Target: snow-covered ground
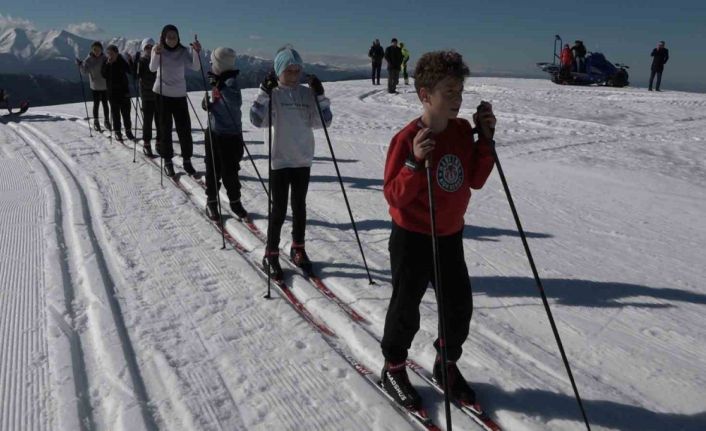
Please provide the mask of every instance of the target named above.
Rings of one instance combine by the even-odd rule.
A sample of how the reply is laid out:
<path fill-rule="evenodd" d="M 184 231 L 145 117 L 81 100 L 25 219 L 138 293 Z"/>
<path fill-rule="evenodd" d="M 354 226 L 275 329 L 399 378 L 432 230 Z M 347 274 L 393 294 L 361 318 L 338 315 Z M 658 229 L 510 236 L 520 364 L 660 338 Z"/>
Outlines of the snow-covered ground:
<path fill-rule="evenodd" d="M 264 245 L 236 221 L 227 226 L 249 251 L 221 250 L 221 237 L 200 211 L 206 199 L 193 179 L 180 178 L 190 197 L 165 180 L 149 162 L 103 135 L 89 137 L 83 104 L 32 109 L 19 120 L 0 124 L 0 430 L 14 430 L 347 429 L 408 429 L 412 426 L 278 295 L 263 300 L 266 284 L 250 262 L 261 258 Z M 706 95 L 633 89 L 560 87 L 543 80 L 472 78 L 467 81 L 463 116 L 469 118 L 481 99 L 493 102 L 498 118 L 497 147 L 593 430 L 706 430 L 706 253 Z M 378 343 L 391 290 L 387 244 L 390 222 L 382 190 L 383 166 L 390 137 L 421 111 L 411 86 L 394 96 L 360 81 L 326 84 L 335 117 L 330 133 L 375 285 L 369 285 L 323 134 L 317 131 L 317 149 L 308 198 L 307 248 L 326 284 L 370 323 L 363 329 L 298 275 L 287 278 L 312 313 L 336 332 L 338 343 L 376 373 L 383 364 Z M 465 250 L 474 290 L 474 316 L 460 367 L 493 417 L 507 430 L 580 430 L 584 427 L 496 171 L 483 189 L 474 194 L 466 219 Z M 422 325 L 410 355 L 425 367 L 432 366 L 437 308 L 431 291 L 422 304 Z M 266 198 L 249 161 L 242 162 L 244 202 L 262 231 L 266 229 Z M 244 90 L 245 139 L 261 173 L 267 174 L 264 134 L 249 125 L 247 110 L 256 90 Z M 441 398 L 415 378 L 435 422 L 444 425 Z M 203 136 L 192 113 L 197 170 L 204 171 Z M 454 410 L 454 429 L 477 429 L 467 417 Z M 202 94 L 190 95 L 197 107 Z M 289 238 L 289 222 L 281 237 Z"/>

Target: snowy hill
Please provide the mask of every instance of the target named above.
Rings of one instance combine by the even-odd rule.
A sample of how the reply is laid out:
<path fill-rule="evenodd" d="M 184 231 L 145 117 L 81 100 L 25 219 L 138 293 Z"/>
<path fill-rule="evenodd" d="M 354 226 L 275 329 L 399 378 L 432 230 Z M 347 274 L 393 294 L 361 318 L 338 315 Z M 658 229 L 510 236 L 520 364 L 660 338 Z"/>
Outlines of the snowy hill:
<path fill-rule="evenodd" d="M 324 337 L 274 290 L 272 300 L 263 299 L 267 284 L 252 265 L 263 256 L 262 240 L 231 217 L 226 226 L 245 251 L 221 250 L 221 235 L 203 215 L 204 193 L 196 180 L 180 175 L 180 189 L 167 179 L 161 187 L 159 169 L 128 147 L 100 135 L 89 138 L 83 103 L 32 109 L 18 121 L 5 119 L 0 124 L 0 326 L 0 431 L 69 429 L 132 430 L 260 429 L 391 430 L 414 429 L 338 352 L 343 351 L 376 374 L 383 363 L 378 345 L 391 292 L 388 249 L 390 221 L 382 191 L 383 167 L 390 138 L 421 111 L 411 86 L 392 96 L 365 81 L 325 83 L 335 117 L 329 131 L 375 285 L 369 285 L 323 133 L 316 131 L 317 146 L 308 197 L 307 249 L 321 278 L 343 304 L 336 304 L 285 265 L 286 279 L 313 318 L 336 334 Z M 625 89 L 559 87 L 545 80 L 470 78 L 466 85 L 461 116 L 469 119 L 480 100 L 492 101 L 498 114 L 497 147 L 593 430 L 645 431 L 706 430 L 706 292 L 703 248 L 706 238 L 706 95 Z M 466 218 L 464 246 L 473 288 L 474 316 L 459 367 L 478 392 L 480 401 L 505 430 L 580 430 L 584 428 L 496 171 L 482 190 L 475 191 Z M 428 370 L 434 359 L 437 305 L 430 290 L 421 303 L 422 324 L 409 356 Z M 261 232 L 266 229 L 267 201 L 250 160 L 242 161 L 243 201 Z M 267 175 L 267 136 L 250 126 L 247 109 L 257 92 L 243 91 L 245 140 L 261 175 Z M 435 422 L 443 427 L 443 399 L 427 383 L 411 374 Z M 203 112 L 192 115 L 196 170 L 204 171 Z M 467 416 L 453 409 L 454 430 L 480 430 Z M 289 250 L 290 219 L 282 230 L 283 250 Z M 343 308 L 349 307 L 368 321 L 357 324 Z M 190 96 L 197 105 L 203 94 L 195 91 Z"/>

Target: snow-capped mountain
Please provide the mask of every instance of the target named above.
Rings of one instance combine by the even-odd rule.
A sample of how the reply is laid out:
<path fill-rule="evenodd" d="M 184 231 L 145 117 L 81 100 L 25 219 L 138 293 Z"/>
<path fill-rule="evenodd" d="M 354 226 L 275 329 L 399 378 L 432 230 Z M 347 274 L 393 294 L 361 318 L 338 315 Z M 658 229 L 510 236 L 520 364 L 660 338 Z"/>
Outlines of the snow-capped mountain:
<path fill-rule="evenodd" d="M 75 58 L 85 58 L 88 54 L 93 40 L 62 30 L 39 31 L 20 28 L 0 29 L 0 69 L 3 73 L 26 74 L 41 74 L 74 81 L 78 80 L 76 67 L 74 62 Z M 241 86 L 254 86 L 272 67 L 272 60 L 248 55 L 239 55 L 236 64 L 241 72 Z M 306 65 L 307 72 L 319 75 L 323 80 L 337 80 L 366 77 L 361 68 L 350 68 L 318 63 Z M 141 40 L 121 37 L 115 37 L 102 41 L 105 46 L 115 44 L 121 52 L 135 54 L 139 49 Z M 208 65 L 209 50 L 204 49 L 204 66 Z"/>

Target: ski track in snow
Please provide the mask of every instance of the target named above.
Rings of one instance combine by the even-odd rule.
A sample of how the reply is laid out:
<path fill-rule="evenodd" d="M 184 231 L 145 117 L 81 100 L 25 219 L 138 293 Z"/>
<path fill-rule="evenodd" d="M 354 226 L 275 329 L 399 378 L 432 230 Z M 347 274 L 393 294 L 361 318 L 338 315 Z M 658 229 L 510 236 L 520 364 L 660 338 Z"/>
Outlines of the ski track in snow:
<path fill-rule="evenodd" d="M 498 151 L 593 428 L 629 430 L 700 430 L 706 426 L 704 320 L 703 258 L 706 173 L 704 95 L 623 89 L 558 87 L 546 81 L 469 78 L 462 116 L 469 118 L 480 99 L 492 101 L 498 117 Z M 132 152 L 102 136 L 87 138 L 82 104 L 34 109 L 11 128 L 0 126 L 0 138 L 14 144 L 4 151 L 0 180 L 1 212 L 12 221 L 11 232 L 27 238 L 21 241 L 3 231 L 0 260 L 31 259 L 44 270 L 25 264 L 13 269 L 41 274 L 53 270 L 42 250 L 42 230 L 20 229 L 18 195 L 33 184 L 30 193 L 45 198 L 47 179 L 5 162 L 5 157 L 24 157 L 28 166 L 58 164 L 53 176 L 62 176 L 87 198 L 94 243 L 107 261 L 102 270 L 110 275 L 134 352 L 134 364 L 145 381 L 147 406 L 141 406 L 159 429 L 404 429 L 409 426 L 281 300 L 261 301 L 264 284 L 236 251 L 220 251 L 220 239 L 199 213 L 206 199 L 194 181 L 182 176 L 188 197 L 167 182 L 159 188 L 159 173 L 142 158 L 132 164 Z M 390 222 L 382 192 L 382 171 L 390 137 L 421 112 L 412 87 L 401 86 L 397 96 L 359 82 L 326 84 L 335 118 L 330 134 L 375 285 L 368 284 L 323 133 L 319 131 L 308 201 L 307 247 L 328 287 L 371 322 L 364 332 L 299 276 L 291 278 L 296 294 L 374 371 L 382 364 L 378 345 L 390 293 L 387 244 Z M 481 191 L 475 192 L 466 218 L 465 249 L 474 290 L 474 318 L 459 366 L 478 390 L 481 401 L 507 430 L 581 430 L 583 425 L 496 172 Z M 129 376 L 122 376 L 123 397 L 107 389 L 115 385 L 95 370 L 107 356 L 120 356 L 119 344 L 103 346 L 86 334 L 97 323 L 103 333 L 116 330 L 108 318 L 92 320 L 90 299 L 81 285 L 76 310 L 97 428 L 104 429 L 110 417 L 128 416 L 117 429 L 152 428 L 134 403 Z M 29 429 L 46 429 L 76 420 L 51 404 L 66 405 L 67 381 L 77 387 L 70 372 L 63 386 L 58 378 L 17 377 L 5 364 L 0 372 L 34 393 L 15 416 L 0 416 L 0 430 L 10 429 L 22 419 Z M 23 312 L 11 307 L 2 315 L 37 327 L 35 341 L 51 352 L 67 351 L 45 326 L 52 326 L 40 282 Z M 423 366 L 432 366 L 437 310 L 432 292 L 426 293 L 421 310 L 422 324 L 409 355 Z M 261 230 L 266 231 L 266 201 L 249 160 L 242 161 L 243 201 Z M 264 132 L 250 128 L 247 111 L 256 91 L 243 90 L 245 139 L 262 175 L 268 173 Z M 60 363 L 15 344 L 24 327 L 13 322 L 1 331 L 7 355 L 36 356 L 36 368 L 46 375 Z M 263 245 L 239 224 L 228 223 L 254 260 L 261 258 Z M 193 115 L 196 169 L 203 172 L 203 136 Z M 15 386 L 1 391 L 4 403 L 22 403 Z M 52 205 L 41 205 L 34 227 L 50 217 Z M 290 220 L 282 231 L 283 251 L 289 251 Z M 438 424 L 443 424 L 443 406 L 429 409 Z M 31 140 L 32 153 L 26 150 L 12 128 Z M 441 401 L 412 376 L 425 398 Z M 41 151 L 57 155 L 58 163 L 41 158 Z M 455 412 L 455 429 L 468 423 Z M 13 276 L 3 263 L 0 278 Z M 37 178 L 18 184 L 17 177 Z"/>

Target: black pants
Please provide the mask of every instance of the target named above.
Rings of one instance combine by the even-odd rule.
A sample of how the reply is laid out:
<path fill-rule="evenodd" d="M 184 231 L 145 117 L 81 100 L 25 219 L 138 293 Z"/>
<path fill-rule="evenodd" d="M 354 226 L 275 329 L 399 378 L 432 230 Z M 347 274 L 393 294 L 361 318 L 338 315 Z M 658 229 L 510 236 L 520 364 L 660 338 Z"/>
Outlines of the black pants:
<path fill-rule="evenodd" d="M 155 100 L 144 100 L 143 98 L 142 102 L 143 124 L 143 139 L 145 143 L 150 142 L 153 136 L 153 132 L 152 123 L 154 123 L 157 133 L 156 141 L 161 141 L 161 132 L 159 126 L 159 116 L 157 112 L 157 104 Z"/>
<path fill-rule="evenodd" d="M 193 154 L 193 146 L 190 117 L 186 97 L 180 97 L 176 98 L 157 95 L 157 109 L 159 117 L 161 134 L 160 137 L 160 156 L 166 159 L 172 159 L 174 155 L 172 136 L 172 129 L 175 123 L 181 150 L 182 159 L 190 159 Z"/>
<path fill-rule="evenodd" d="M 280 239 L 281 229 L 286 217 L 288 196 L 291 185 L 291 203 L 293 223 L 292 234 L 293 241 L 298 244 L 304 244 L 306 221 L 306 197 L 310 176 L 310 167 L 303 168 L 288 168 L 273 170 L 269 181 L 272 197 L 272 207 L 271 216 L 268 223 L 267 242 L 267 251 L 278 251 Z"/>
<path fill-rule="evenodd" d="M 234 135 L 224 134 L 218 134 L 211 132 L 212 142 L 207 131 L 205 141 L 205 145 L 206 153 L 205 157 L 206 171 L 206 193 L 208 201 L 215 201 L 219 190 L 221 180 L 225 187 L 230 202 L 235 202 L 240 200 L 241 196 L 241 186 L 239 178 L 240 162 L 243 156 L 244 150 L 244 145 L 242 133 Z M 215 179 L 213 166 L 215 160 Z M 210 151 L 213 146 L 213 153 Z"/>
<path fill-rule="evenodd" d="M 372 81 L 375 86 L 375 84 L 379 85 L 380 83 L 380 78 L 381 72 L 382 62 L 373 62 L 372 65 Z"/>
<path fill-rule="evenodd" d="M 130 117 L 131 107 L 131 101 L 129 96 L 119 96 L 110 98 L 110 102 L 112 121 L 112 130 L 116 132 L 121 132 L 121 115 L 126 130 L 130 130 L 132 126 Z"/>
<path fill-rule="evenodd" d="M 388 69 L 388 92 L 393 94 L 396 90 L 396 86 L 398 85 L 399 79 L 400 70 L 398 69 Z"/>
<path fill-rule="evenodd" d="M 433 283 L 433 264 L 431 236 L 409 231 L 398 226 L 393 222 L 389 245 L 393 291 L 386 317 L 384 332 L 381 347 L 386 361 L 397 363 L 404 361 L 420 323 L 419 306 L 429 283 Z M 448 360 L 454 361 L 461 357 L 462 346 L 468 335 L 473 306 L 471 286 L 465 262 L 462 238 L 462 231 L 452 235 L 438 237 L 439 258 L 446 331 L 446 341 Z M 434 344 L 439 351 L 439 339 Z"/>
<path fill-rule="evenodd" d="M 107 91 L 92 90 L 93 104 L 93 117 L 95 121 L 99 121 L 99 104 L 102 103 L 104 115 L 104 119 L 108 119 L 110 116 L 109 112 L 107 95 Z"/>
<path fill-rule="evenodd" d="M 660 90 L 661 81 L 662 75 L 662 71 L 660 71 L 652 70 L 650 75 L 649 84 L 649 89 L 653 89 L 653 82 L 656 75 L 657 78 L 656 87 L 656 90 Z"/>

